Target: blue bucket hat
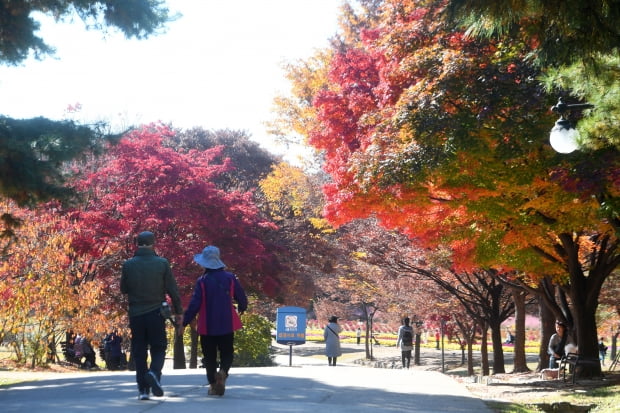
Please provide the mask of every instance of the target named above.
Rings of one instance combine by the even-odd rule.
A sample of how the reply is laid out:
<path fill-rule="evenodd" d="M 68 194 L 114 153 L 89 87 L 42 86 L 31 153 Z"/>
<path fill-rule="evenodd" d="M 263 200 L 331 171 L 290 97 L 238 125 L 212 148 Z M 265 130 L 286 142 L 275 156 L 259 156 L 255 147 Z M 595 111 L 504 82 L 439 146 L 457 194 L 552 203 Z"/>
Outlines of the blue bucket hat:
<path fill-rule="evenodd" d="M 217 269 L 224 268 L 225 264 L 221 261 L 220 256 L 220 251 L 218 247 L 212 246 L 206 246 L 200 254 L 194 254 L 194 261 L 203 267 L 209 269 Z"/>

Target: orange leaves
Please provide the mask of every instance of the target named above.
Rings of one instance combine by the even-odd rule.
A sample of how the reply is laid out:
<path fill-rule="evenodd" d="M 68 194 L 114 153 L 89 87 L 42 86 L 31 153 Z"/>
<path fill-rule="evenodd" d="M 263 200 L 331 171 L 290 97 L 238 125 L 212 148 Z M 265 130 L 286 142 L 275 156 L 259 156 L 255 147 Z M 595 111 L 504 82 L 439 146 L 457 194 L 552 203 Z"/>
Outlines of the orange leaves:
<path fill-rule="evenodd" d="M 103 287 L 98 281 L 89 281 L 82 279 L 76 267 L 79 265 L 70 246 L 70 232 L 57 217 L 43 213 L 27 212 L 27 219 L 18 232 L 18 242 L 12 246 L 6 259 L 0 267 L 0 319 L 7 320 L 8 324 L 2 327 L 28 345 L 19 349 L 18 356 L 43 362 L 43 354 L 36 353 L 36 349 L 45 349 L 49 338 L 58 332 L 73 324 L 96 331 L 104 332 L 105 326 L 102 312 L 98 310 L 100 304 Z"/>

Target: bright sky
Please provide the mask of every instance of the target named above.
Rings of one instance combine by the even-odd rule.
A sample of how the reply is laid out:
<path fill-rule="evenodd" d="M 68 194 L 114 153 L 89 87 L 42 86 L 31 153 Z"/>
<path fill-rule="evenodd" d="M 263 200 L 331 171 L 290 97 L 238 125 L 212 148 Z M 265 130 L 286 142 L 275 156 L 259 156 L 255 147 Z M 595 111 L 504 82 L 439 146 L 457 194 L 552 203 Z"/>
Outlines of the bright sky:
<path fill-rule="evenodd" d="M 184 16 L 169 24 L 167 33 L 144 40 L 127 40 L 119 33 L 111 32 L 105 37 L 100 31 L 86 31 L 79 18 L 74 24 L 55 24 L 51 19 L 43 22 L 41 34 L 46 43 L 57 49 L 56 55 L 40 61 L 32 59 L 17 67 L 0 66 L 0 114 L 18 118 L 44 116 L 53 119 L 65 119 L 68 105 L 78 103 L 82 105 L 81 117 L 89 121 L 104 120 L 120 127 L 160 120 L 181 128 L 231 129 L 248 131 L 254 139 L 269 147 L 269 141 L 263 123 L 271 118 L 270 112 L 274 96 L 288 92 L 289 88 L 281 67 L 283 62 L 309 57 L 315 50 L 328 46 L 328 39 L 336 33 L 340 0 L 167 0 L 171 13 L 178 12 Z"/>

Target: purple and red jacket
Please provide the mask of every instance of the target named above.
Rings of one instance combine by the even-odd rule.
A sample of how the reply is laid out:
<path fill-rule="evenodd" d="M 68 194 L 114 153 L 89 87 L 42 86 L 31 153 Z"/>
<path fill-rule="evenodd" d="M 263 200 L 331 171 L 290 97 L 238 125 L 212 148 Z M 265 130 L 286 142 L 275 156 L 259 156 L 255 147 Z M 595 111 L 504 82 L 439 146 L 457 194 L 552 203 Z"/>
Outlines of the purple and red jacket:
<path fill-rule="evenodd" d="M 229 334 L 240 328 L 240 322 L 233 306 L 233 301 L 237 303 L 239 314 L 247 310 L 248 301 L 245 292 L 235 275 L 222 269 L 213 270 L 207 269 L 203 275 L 197 280 L 192 297 L 183 317 L 183 326 L 188 325 L 198 314 L 197 331 L 199 335 L 217 336 Z"/>

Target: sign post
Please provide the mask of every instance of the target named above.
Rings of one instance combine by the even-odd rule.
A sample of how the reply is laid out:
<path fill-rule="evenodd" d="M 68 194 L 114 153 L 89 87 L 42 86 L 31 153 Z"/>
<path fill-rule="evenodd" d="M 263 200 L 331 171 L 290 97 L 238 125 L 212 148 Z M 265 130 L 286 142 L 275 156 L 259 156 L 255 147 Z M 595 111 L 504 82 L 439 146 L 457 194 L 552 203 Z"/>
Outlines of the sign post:
<path fill-rule="evenodd" d="M 300 307 L 288 307 L 282 307 L 277 309 L 276 338 L 277 343 L 287 345 L 289 345 L 289 366 L 292 366 L 292 349 L 293 345 L 305 344 L 306 320 L 306 310 Z"/>

